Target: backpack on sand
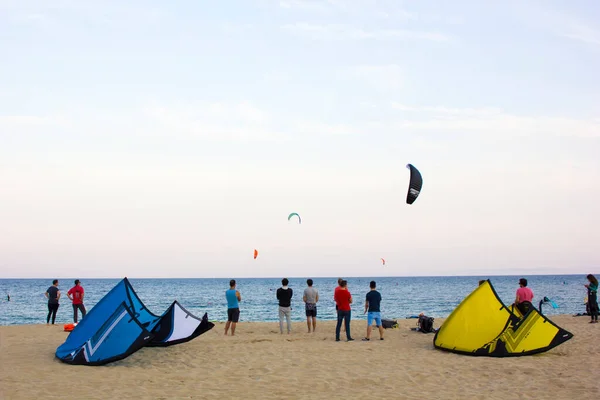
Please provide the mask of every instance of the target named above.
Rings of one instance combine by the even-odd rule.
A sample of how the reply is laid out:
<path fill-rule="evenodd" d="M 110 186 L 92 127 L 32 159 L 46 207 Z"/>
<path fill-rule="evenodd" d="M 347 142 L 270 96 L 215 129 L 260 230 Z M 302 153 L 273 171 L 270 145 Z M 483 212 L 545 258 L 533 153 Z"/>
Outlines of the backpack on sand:
<path fill-rule="evenodd" d="M 396 320 L 388 319 L 382 319 L 381 322 L 384 329 L 393 329 L 398 328 L 398 324 Z"/>
<path fill-rule="evenodd" d="M 424 315 L 420 316 L 419 315 L 418 321 L 417 323 L 419 328 L 418 330 L 423 333 L 431 333 L 436 331 L 433 327 L 434 319 L 433 317 L 428 317 Z"/>

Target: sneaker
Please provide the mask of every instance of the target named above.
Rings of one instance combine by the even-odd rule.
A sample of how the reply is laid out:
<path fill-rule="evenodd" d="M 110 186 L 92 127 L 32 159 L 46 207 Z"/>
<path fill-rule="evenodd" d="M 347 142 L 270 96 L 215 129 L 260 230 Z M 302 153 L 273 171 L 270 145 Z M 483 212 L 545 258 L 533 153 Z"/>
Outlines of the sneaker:
<path fill-rule="evenodd" d="M 354 338 L 348 338 L 347 341 L 354 341 Z"/>
<path fill-rule="evenodd" d="M 368 338 L 363 338 L 362 341 L 370 341 L 370 339 Z"/>

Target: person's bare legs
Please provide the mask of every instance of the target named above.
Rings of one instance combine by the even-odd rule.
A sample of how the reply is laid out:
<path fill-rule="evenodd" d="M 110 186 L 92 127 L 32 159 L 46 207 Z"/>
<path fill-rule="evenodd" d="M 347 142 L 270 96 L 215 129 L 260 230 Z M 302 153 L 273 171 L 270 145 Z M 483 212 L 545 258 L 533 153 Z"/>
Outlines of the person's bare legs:
<path fill-rule="evenodd" d="M 316 317 L 313 316 L 312 319 L 312 324 L 313 330 L 312 328 L 313 333 L 315 332 L 316 328 Z"/>
<path fill-rule="evenodd" d="M 225 336 L 227 335 L 231 322 L 232 321 L 227 321 L 225 328 Z"/>
<path fill-rule="evenodd" d="M 313 317 L 308 316 L 307 319 L 307 323 L 308 333 L 311 333 L 311 318 Z"/>
<path fill-rule="evenodd" d="M 235 334 L 236 327 L 237 323 L 236 322 L 232 322 L 231 327 L 231 336 L 234 336 Z"/>
<path fill-rule="evenodd" d="M 383 339 L 384 333 L 384 329 L 382 325 L 382 323 L 379 327 L 380 339 Z"/>
<path fill-rule="evenodd" d="M 372 330 L 372 326 L 370 323 L 367 328 L 367 333 L 366 338 L 369 339 L 370 339 Z"/>

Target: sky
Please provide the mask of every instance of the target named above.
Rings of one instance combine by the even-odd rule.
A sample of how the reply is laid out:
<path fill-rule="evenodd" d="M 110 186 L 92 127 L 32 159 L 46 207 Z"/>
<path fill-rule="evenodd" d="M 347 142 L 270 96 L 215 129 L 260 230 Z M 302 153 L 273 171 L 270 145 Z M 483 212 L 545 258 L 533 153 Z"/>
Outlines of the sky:
<path fill-rule="evenodd" d="M 600 273 L 600 2 L 593 0 L 567 1 L 506 1 L 296 0 L 150 1 L 0 0 L 0 278 L 205 277 L 407 276 Z M 424 186 L 415 204 L 406 205 L 410 162 L 422 172 Z M 286 219 L 290 212 L 300 213 L 302 224 Z"/>

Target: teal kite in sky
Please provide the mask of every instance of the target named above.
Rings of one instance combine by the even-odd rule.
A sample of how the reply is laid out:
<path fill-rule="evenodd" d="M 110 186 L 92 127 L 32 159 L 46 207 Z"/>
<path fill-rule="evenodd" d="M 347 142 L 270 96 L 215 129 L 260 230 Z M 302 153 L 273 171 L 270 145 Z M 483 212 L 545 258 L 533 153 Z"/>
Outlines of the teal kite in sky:
<path fill-rule="evenodd" d="M 293 216 L 297 216 L 298 218 L 299 223 L 301 224 L 301 216 L 300 218 L 299 214 L 295 213 L 290 213 L 288 217 L 288 221 L 290 221 Z"/>

